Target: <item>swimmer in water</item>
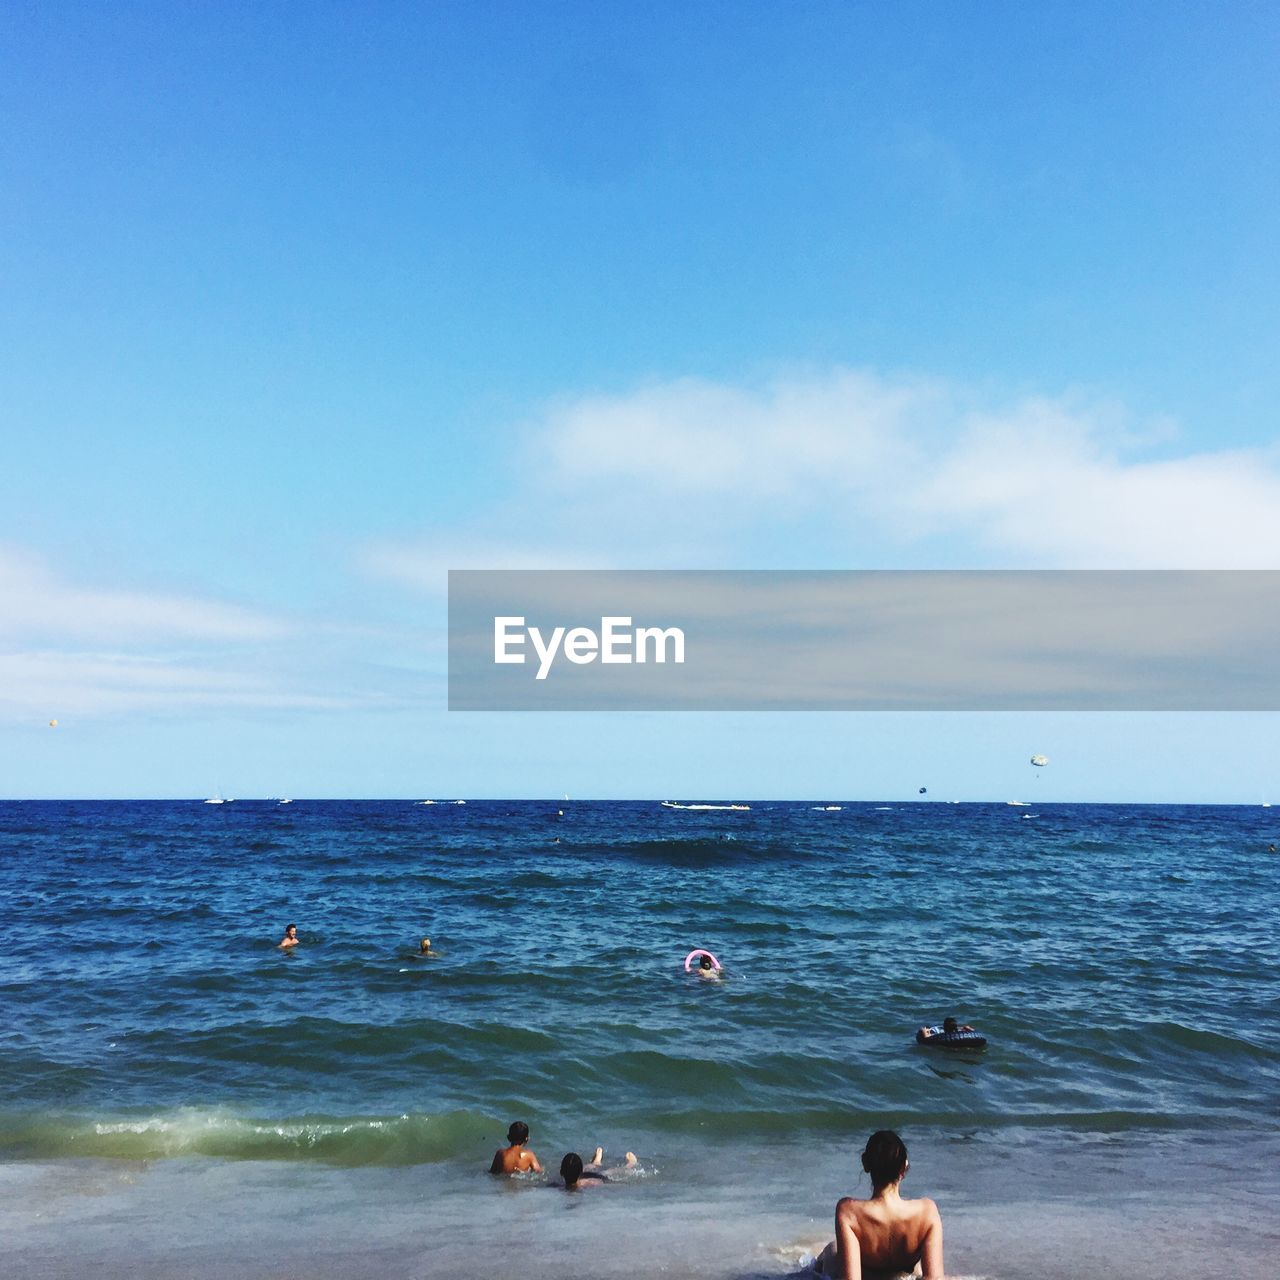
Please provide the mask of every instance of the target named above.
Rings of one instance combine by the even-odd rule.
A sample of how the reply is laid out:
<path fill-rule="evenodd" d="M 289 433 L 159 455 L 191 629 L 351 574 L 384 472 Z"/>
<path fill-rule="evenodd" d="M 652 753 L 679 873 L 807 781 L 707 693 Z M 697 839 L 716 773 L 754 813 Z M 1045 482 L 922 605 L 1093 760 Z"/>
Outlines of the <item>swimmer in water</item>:
<path fill-rule="evenodd" d="M 846 1197 L 837 1203 L 835 1215 L 835 1239 L 814 1262 L 815 1274 L 840 1280 L 860 1280 L 865 1274 L 913 1272 L 918 1266 L 925 1280 L 943 1277 L 943 1227 L 937 1206 L 931 1199 L 902 1199 L 898 1188 L 909 1167 L 906 1147 L 896 1133 L 881 1130 L 870 1137 L 862 1155 L 862 1167 L 872 1177 L 873 1195 L 865 1201 Z"/>
<path fill-rule="evenodd" d="M 509 1128 L 507 1138 L 509 1145 L 496 1151 L 491 1164 L 490 1173 L 497 1175 L 509 1175 L 526 1172 L 542 1173 L 542 1167 L 535 1154 L 526 1147 L 529 1136 L 528 1124 L 522 1122 L 513 1122 Z"/>
<path fill-rule="evenodd" d="M 937 1025 L 921 1027 L 917 1033 L 917 1041 L 921 1043 L 939 1034 L 950 1034 L 958 1032 L 972 1032 L 976 1029 L 970 1024 L 958 1025 L 954 1016 L 947 1016 L 940 1029 Z"/>
<path fill-rule="evenodd" d="M 421 938 L 419 956 L 424 958 L 437 957 L 440 953 L 432 950 L 430 937 Z"/>
<path fill-rule="evenodd" d="M 560 1174 L 566 1190 L 573 1190 L 581 1187 L 610 1181 L 608 1173 L 603 1170 L 603 1147 L 597 1147 L 590 1163 L 584 1164 L 580 1155 L 575 1152 L 566 1153 L 560 1167 Z M 624 1164 L 608 1172 L 617 1172 L 635 1167 L 638 1163 L 637 1158 L 632 1152 L 626 1152 Z"/>
<path fill-rule="evenodd" d="M 721 974 L 710 956 L 703 954 L 700 958 L 697 973 L 700 978 L 717 981 L 721 980 Z"/>
<path fill-rule="evenodd" d="M 297 935 L 297 928 L 296 924 L 290 923 L 286 927 L 283 939 L 278 945 L 279 949 L 291 949 L 299 944 L 299 939 Z"/>

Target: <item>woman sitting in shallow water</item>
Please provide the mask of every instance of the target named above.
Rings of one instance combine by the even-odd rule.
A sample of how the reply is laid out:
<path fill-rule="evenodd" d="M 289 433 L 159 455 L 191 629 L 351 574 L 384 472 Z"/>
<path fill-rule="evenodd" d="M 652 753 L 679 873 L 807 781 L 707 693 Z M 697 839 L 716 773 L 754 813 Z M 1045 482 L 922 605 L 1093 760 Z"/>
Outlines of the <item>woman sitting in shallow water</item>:
<path fill-rule="evenodd" d="M 872 1134 L 862 1155 L 862 1167 L 871 1177 L 874 1192 L 868 1200 L 845 1198 L 837 1203 L 835 1217 L 835 1239 L 813 1263 L 816 1274 L 841 1280 L 859 1280 L 866 1274 L 914 1272 L 927 1278 L 944 1276 L 942 1226 L 938 1208 L 931 1199 L 908 1200 L 900 1197 L 899 1186 L 909 1167 L 906 1147 L 896 1133 L 885 1130 Z"/>

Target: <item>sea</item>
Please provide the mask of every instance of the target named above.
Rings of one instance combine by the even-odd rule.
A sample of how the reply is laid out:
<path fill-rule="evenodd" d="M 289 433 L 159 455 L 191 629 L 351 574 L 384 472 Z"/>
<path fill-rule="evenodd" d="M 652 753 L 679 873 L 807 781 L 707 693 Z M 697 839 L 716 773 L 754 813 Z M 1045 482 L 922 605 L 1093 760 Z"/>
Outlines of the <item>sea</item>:
<path fill-rule="evenodd" d="M 646 1277 L 749 1278 L 794 1275 L 830 1235 L 836 1199 L 870 1191 L 858 1155 L 872 1130 L 897 1129 L 911 1152 L 902 1194 L 931 1196 L 942 1210 L 947 1274 L 998 1278 L 1262 1276 L 1280 1252 L 1280 947 L 1280 810 L 1249 807 L 749 801 L 749 809 L 674 809 L 652 801 L 365 801 L 2 802 L 0 811 L 0 1275 L 54 1277 Z M 600 1146 L 610 1167 L 634 1150 L 638 1167 L 572 1194 L 554 1185 L 562 1154 Z M 546 1176 L 493 1178 L 488 1162 L 513 1121 L 525 1121 Z M 950 1052 L 916 1044 L 915 1030 L 950 1014 L 980 1030 L 986 1050 Z M 723 966 L 718 980 L 685 972 L 686 955 L 709 949 Z M 276 946 L 291 922 L 302 940 L 292 953 Z"/>

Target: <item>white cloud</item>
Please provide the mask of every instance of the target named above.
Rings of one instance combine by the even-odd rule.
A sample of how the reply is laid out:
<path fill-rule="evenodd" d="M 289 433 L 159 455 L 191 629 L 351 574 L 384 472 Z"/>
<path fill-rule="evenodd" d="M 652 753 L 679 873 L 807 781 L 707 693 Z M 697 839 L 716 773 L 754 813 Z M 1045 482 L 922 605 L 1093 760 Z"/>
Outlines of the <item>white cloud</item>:
<path fill-rule="evenodd" d="M 1101 568 L 1280 568 L 1280 467 L 1274 450 L 1217 451 L 1159 460 L 1125 458 L 1087 415 L 1070 413 L 1047 401 L 1026 403 L 1003 415 L 981 416 L 969 424 L 958 446 L 939 458 L 925 481 L 913 487 L 910 495 L 922 518 L 931 518 L 944 528 L 970 534 L 983 547 L 1049 566 Z"/>
<path fill-rule="evenodd" d="M 1275 449 L 1179 451 L 1177 431 L 1165 419 L 1139 420 L 1114 403 L 1071 395 L 1012 398 L 943 381 L 840 369 L 779 377 L 753 387 L 688 378 L 640 387 L 628 393 L 560 398 L 537 418 L 490 506 L 464 527 L 366 549 L 361 567 L 374 576 L 442 597 L 448 568 L 1174 568 L 1191 569 L 1280 568 L 1280 453 Z"/>
<path fill-rule="evenodd" d="M 753 551 L 798 529 L 813 565 L 867 565 L 867 547 L 888 568 L 934 538 L 958 547 L 971 567 L 1178 568 L 1280 568 L 1280 457 L 1274 449 L 1209 451 L 1177 457 L 1142 456 L 1157 446 L 1169 452 L 1168 423 L 1135 423 L 1114 405 L 1039 396 L 999 405 L 967 388 L 839 369 L 828 373 L 782 378 L 754 390 L 688 379 L 647 387 L 626 395 L 582 397 L 550 407 L 530 452 L 549 461 L 532 479 L 546 509 L 561 511 L 562 525 L 591 521 L 614 534 L 596 539 L 596 554 L 612 553 L 615 563 L 644 563 L 643 543 L 675 526 L 694 535 L 685 541 L 685 563 L 698 561 L 699 546 L 739 548 L 738 566 L 751 567 Z"/>
<path fill-rule="evenodd" d="M 548 459 L 556 487 L 612 479 L 673 492 L 790 500 L 818 488 L 856 486 L 872 476 L 908 467 L 918 461 L 919 435 L 926 414 L 943 400 L 941 389 L 925 383 L 896 385 L 863 373 L 840 371 L 822 379 L 780 381 L 756 392 L 692 379 L 644 388 L 628 396 L 590 397 L 557 405 L 549 414 L 536 452 Z"/>
<path fill-rule="evenodd" d="M 0 653 L 0 716 L 13 719 L 78 718 L 142 711 L 170 714 L 198 709 L 315 710 L 353 705 L 351 700 L 282 690 L 262 676 L 129 653 L 85 653 L 25 650 Z"/>
<path fill-rule="evenodd" d="M 123 641 L 249 641 L 270 639 L 282 635 L 286 629 L 276 621 L 237 606 L 186 596 L 171 596 L 78 586 L 59 578 L 42 560 L 19 548 L 0 546 L 0 640 L 47 636 L 99 644 Z"/>
<path fill-rule="evenodd" d="M 248 609 L 203 598 L 83 586 L 58 575 L 41 559 L 19 548 L 4 545 L 0 549 L 0 717 L 16 719 L 107 715 L 130 711 L 176 711 L 231 708 L 294 709 L 339 705 L 338 700 L 293 689 L 294 680 L 279 675 L 285 664 L 277 650 L 293 630 L 281 622 Z"/>
<path fill-rule="evenodd" d="M 360 570 L 374 577 L 397 583 L 420 593 L 445 595 L 448 570 L 519 570 L 604 568 L 610 565 L 586 548 L 576 551 L 563 547 L 544 546 L 538 547 L 442 537 L 434 540 L 422 539 L 406 543 L 390 541 L 371 544 L 362 550 L 356 563 Z"/>

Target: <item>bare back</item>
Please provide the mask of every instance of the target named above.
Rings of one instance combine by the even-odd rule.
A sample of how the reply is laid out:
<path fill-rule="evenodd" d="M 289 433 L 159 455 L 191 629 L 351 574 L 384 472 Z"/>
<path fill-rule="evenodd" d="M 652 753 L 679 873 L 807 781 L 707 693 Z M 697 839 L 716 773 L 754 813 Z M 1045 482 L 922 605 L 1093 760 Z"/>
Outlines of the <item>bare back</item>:
<path fill-rule="evenodd" d="M 535 1154 L 519 1143 L 496 1151 L 489 1171 L 494 1174 L 512 1174 L 531 1171 L 542 1172 L 542 1168 Z"/>
<path fill-rule="evenodd" d="M 888 1188 L 869 1200 L 843 1199 L 836 1206 L 836 1247 L 822 1259 L 823 1274 L 855 1280 L 870 1272 L 910 1272 L 919 1264 L 925 1277 L 941 1277 L 943 1273 L 942 1225 L 935 1202 L 926 1198 L 911 1200 L 900 1197 L 894 1189 Z"/>

